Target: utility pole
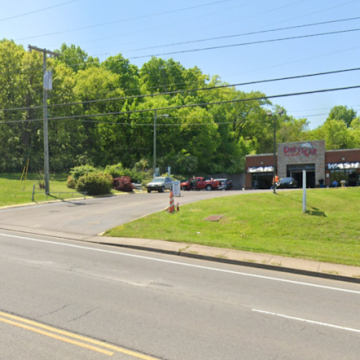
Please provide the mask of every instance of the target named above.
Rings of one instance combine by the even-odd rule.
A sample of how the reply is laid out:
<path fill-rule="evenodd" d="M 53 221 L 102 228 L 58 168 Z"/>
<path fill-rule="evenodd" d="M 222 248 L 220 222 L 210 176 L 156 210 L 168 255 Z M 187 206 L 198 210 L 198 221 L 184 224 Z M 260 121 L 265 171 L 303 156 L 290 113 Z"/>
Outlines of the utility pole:
<path fill-rule="evenodd" d="M 29 45 L 28 47 L 30 52 L 33 50 L 43 53 L 43 73 L 44 77 L 43 98 L 43 114 L 44 122 L 43 120 L 44 134 L 44 167 L 45 192 L 48 196 L 50 191 L 49 184 L 49 157 L 48 134 L 48 126 L 47 103 L 47 88 L 45 83 L 46 65 L 47 55 L 57 57 L 61 54 L 52 52 L 48 50 Z"/>

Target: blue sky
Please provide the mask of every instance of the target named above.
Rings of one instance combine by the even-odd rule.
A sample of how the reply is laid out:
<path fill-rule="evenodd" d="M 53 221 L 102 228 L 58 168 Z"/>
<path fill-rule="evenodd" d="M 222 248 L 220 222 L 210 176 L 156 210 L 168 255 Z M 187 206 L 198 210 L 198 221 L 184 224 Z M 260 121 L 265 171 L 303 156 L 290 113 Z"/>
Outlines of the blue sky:
<path fill-rule="evenodd" d="M 338 23 L 217 40 L 151 49 L 135 50 L 148 47 L 242 33 L 355 17 L 360 15 L 360 0 L 273 0 L 185 0 L 181 1 L 147 0 L 130 1 L 112 0 L 95 1 L 91 0 L 55 0 L 46 2 L 39 0 L 17 0 L 2 3 L 0 17 L 0 38 L 13 39 L 27 49 L 28 44 L 55 51 L 62 43 L 79 45 L 90 55 L 105 59 L 110 55 L 121 53 L 127 58 L 168 52 L 319 33 L 360 28 L 360 19 Z M 360 31 L 293 40 L 163 56 L 178 61 L 187 68 L 197 66 L 206 74 L 220 76 L 223 81 L 234 83 L 359 67 L 360 49 L 358 42 Z M 311 129 L 324 123 L 331 106 L 346 105 L 360 112 L 359 89 L 277 99 L 272 102 L 285 107 L 290 115 L 297 117 L 308 117 Z M 346 86 L 360 85 L 360 71 L 350 73 L 240 87 L 242 91 L 261 91 L 268 95 L 272 95 Z M 20 17 L 16 16 L 59 4 L 65 4 L 58 7 Z M 151 57 L 130 60 L 139 67 Z M 75 30 L 83 27 L 90 27 L 82 30 Z"/>

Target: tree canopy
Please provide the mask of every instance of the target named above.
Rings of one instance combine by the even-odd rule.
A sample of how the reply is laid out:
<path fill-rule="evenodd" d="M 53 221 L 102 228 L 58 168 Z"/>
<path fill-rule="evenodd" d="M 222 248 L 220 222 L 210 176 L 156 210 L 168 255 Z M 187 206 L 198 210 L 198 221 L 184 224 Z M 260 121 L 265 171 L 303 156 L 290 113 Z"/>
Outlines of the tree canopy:
<path fill-rule="evenodd" d="M 153 160 L 154 111 L 144 111 L 149 109 L 179 107 L 184 105 L 199 104 L 201 105 L 157 111 L 156 128 L 157 165 L 164 168 L 171 166 L 174 172 L 182 174 L 200 173 L 205 174 L 244 172 L 245 155 L 271 152 L 273 148 L 273 125 L 276 121 L 278 142 L 299 141 L 324 138 L 328 149 L 360 147 L 360 122 L 354 110 L 345 106 L 336 106 L 331 110 L 327 121 L 317 129 L 309 130 L 307 119 L 297 119 L 287 114 L 267 116 L 270 107 L 276 115 L 280 107 L 271 103 L 262 92 L 254 91 L 246 93 L 233 87 L 224 87 L 206 91 L 197 89 L 226 85 L 219 77 L 206 75 L 197 67 L 187 69 L 173 59 L 166 60 L 154 57 L 139 68 L 121 55 L 111 56 L 102 62 L 90 56 L 80 47 L 63 44 L 58 51 L 62 56 L 47 59 L 47 66 L 53 70 L 53 90 L 48 92 L 49 140 L 51 171 L 66 171 L 75 165 L 89 164 L 100 167 L 120 163 L 129 168 L 145 164 L 148 169 Z M 14 110 L 0 110 L 0 171 L 20 171 L 30 157 L 30 168 L 36 171 L 42 169 L 43 163 L 42 54 L 35 51 L 29 53 L 13 41 L 3 40 L 0 44 L 0 109 L 26 108 Z M 191 90 L 181 93 L 170 93 L 177 90 Z M 205 105 L 224 101 L 223 104 Z M 58 120 L 50 120 L 56 117 L 66 118 Z M 106 101 L 96 101 L 99 99 L 113 99 Z M 34 119 L 39 121 L 21 122 Z"/>

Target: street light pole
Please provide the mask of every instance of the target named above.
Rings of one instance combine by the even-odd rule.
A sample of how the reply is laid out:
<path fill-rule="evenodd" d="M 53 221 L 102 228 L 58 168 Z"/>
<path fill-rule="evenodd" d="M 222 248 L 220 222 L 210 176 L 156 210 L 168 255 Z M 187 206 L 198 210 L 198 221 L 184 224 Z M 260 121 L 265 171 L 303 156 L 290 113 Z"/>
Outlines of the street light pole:
<path fill-rule="evenodd" d="M 153 157 L 154 155 L 153 164 L 153 178 L 157 177 L 156 176 L 156 121 L 158 117 L 169 117 L 169 114 L 164 114 L 157 116 L 157 112 L 155 109 L 154 116 L 154 130 L 153 147 Z"/>
<path fill-rule="evenodd" d="M 157 177 L 156 176 L 156 126 L 157 112 L 155 109 L 154 118 L 154 124 L 153 137 L 154 135 L 153 142 L 153 178 Z"/>

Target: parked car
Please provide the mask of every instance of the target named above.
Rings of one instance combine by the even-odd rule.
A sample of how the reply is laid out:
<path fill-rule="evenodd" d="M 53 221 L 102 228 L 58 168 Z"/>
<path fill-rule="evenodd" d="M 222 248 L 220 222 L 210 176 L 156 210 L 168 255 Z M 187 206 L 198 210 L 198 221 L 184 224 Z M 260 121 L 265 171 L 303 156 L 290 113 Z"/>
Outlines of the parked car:
<path fill-rule="evenodd" d="M 132 184 L 136 190 L 140 190 L 141 192 L 142 188 L 142 184 L 140 182 L 138 183 L 132 183 Z"/>
<path fill-rule="evenodd" d="M 231 180 L 223 178 L 219 179 L 216 179 L 214 180 L 219 182 L 218 190 L 231 190 L 233 188 L 233 184 Z"/>
<path fill-rule="evenodd" d="M 298 181 L 291 177 L 287 177 L 285 178 L 281 178 L 276 184 L 277 188 L 298 188 Z"/>
<path fill-rule="evenodd" d="M 219 184 L 218 181 L 212 180 L 207 180 L 203 177 L 194 177 L 185 182 L 181 182 L 180 187 L 181 185 L 181 190 L 199 190 L 204 189 L 208 190 L 208 191 L 217 189 Z"/>
<path fill-rule="evenodd" d="M 152 191 L 164 192 L 166 190 L 172 190 L 172 179 L 169 177 L 156 177 L 158 178 L 155 178 L 150 182 L 146 185 L 146 187 L 149 194 Z"/>

